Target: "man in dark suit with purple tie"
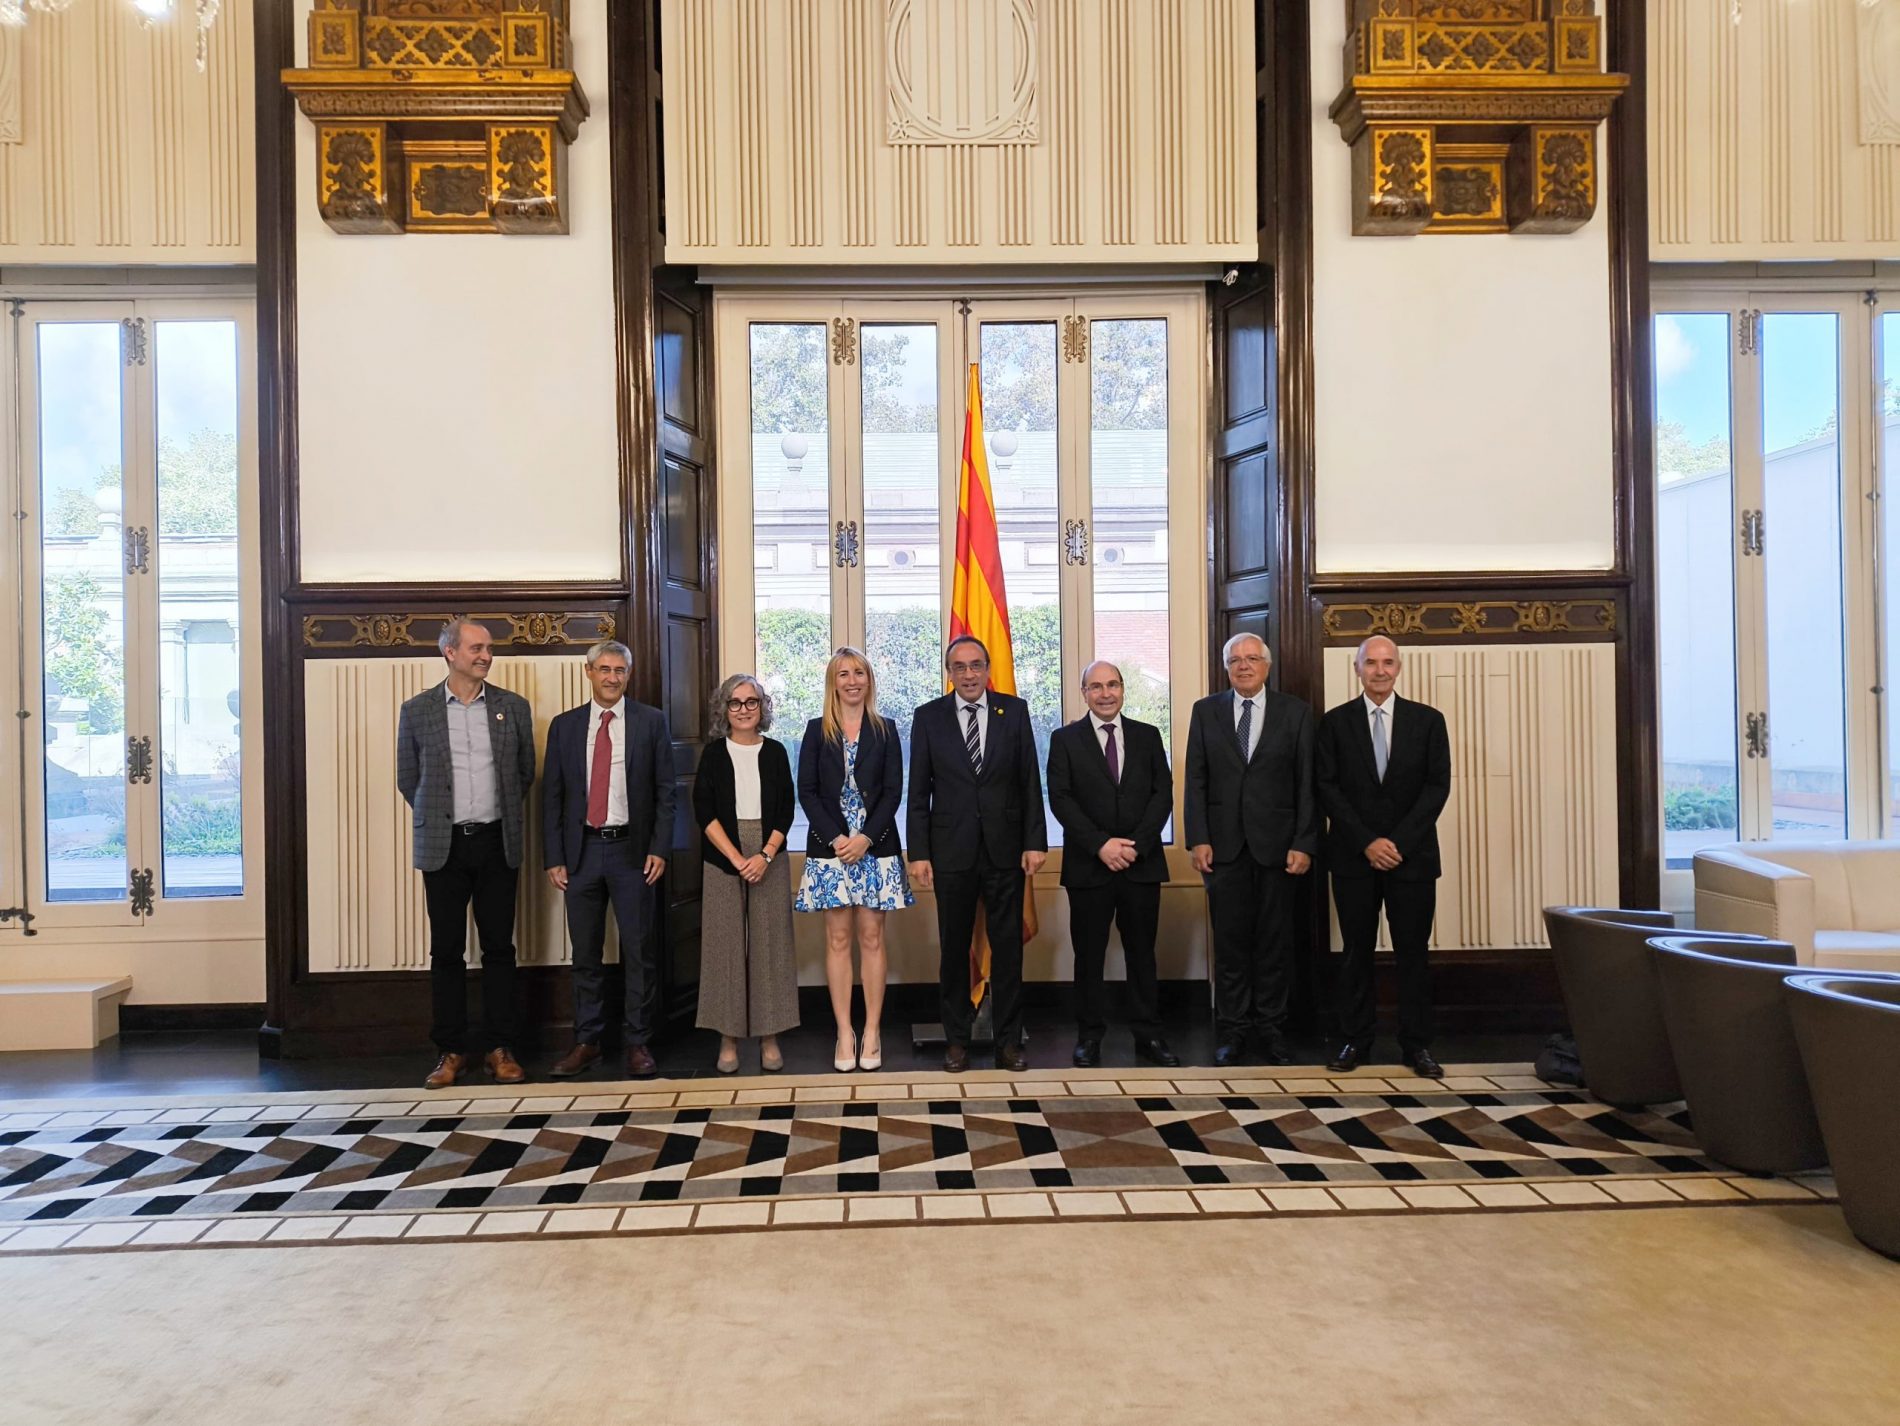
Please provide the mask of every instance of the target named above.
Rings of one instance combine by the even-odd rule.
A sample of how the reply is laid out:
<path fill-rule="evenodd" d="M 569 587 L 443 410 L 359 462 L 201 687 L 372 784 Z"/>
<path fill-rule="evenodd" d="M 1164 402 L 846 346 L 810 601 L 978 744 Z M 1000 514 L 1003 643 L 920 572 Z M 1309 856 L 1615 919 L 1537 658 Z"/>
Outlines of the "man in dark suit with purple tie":
<path fill-rule="evenodd" d="M 1124 684 L 1118 667 L 1099 660 L 1083 671 L 1082 692 L 1090 712 L 1052 733 L 1048 763 L 1049 806 L 1064 830 L 1064 858 L 1060 881 L 1068 893 L 1077 996 L 1077 1041 L 1072 1060 L 1079 1067 L 1098 1066 L 1106 1023 L 1104 965 L 1111 924 L 1119 929 L 1126 965 L 1126 991 L 1137 1056 L 1156 1064 L 1173 1067 L 1180 1061 L 1159 1032 L 1155 948 L 1161 886 L 1168 876 L 1161 836 L 1173 808 L 1173 781 L 1160 728 L 1123 716 Z"/>

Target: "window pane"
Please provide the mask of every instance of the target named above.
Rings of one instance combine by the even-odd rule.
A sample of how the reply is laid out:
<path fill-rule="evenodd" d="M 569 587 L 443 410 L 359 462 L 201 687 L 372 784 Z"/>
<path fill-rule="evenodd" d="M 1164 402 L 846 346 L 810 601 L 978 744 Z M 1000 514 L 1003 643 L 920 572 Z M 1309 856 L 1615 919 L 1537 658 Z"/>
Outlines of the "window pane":
<path fill-rule="evenodd" d="M 1158 725 L 1170 749 L 1167 490 L 1168 486 L 1168 326 L 1164 319 L 1097 320 L 1090 325 L 1092 540 L 1094 630 L 1093 658 L 1112 660 L 1123 671 L 1126 716 Z"/>
<path fill-rule="evenodd" d="M 156 323 L 157 571 L 159 603 L 159 776 L 163 838 L 163 885 L 166 896 L 235 896 L 243 892 L 240 708 L 237 400 L 237 324 L 229 321 L 161 321 Z"/>
<path fill-rule="evenodd" d="M 1900 716 L 1896 716 L 1895 681 L 1900 678 L 1900 512 L 1893 507 L 1900 498 L 1900 311 L 1882 314 L 1878 334 L 1880 359 L 1879 408 L 1879 468 L 1885 494 L 1880 506 L 1886 514 L 1882 565 L 1886 591 L 1886 640 L 1883 683 L 1886 689 L 1884 714 L 1889 772 L 1888 836 L 1900 836 Z"/>
<path fill-rule="evenodd" d="M 826 326 L 822 323 L 756 324 L 750 326 L 750 383 L 753 478 L 756 672 L 765 682 L 775 704 L 773 736 L 785 744 L 795 766 L 806 721 L 822 714 L 824 669 L 833 647 L 830 607 L 831 538 L 829 496 Z M 793 832 L 800 837 L 805 823 L 801 810 Z"/>
<path fill-rule="evenodd" d="M 938 402 L 938 335 L 936 325 L 867 325 L 861 328 L 864 543 L 863 550 L 865 650 L 877 677 L 879 708 L 899 729 L 908 768 L 911 710 L 943 693 L 940 534 L 940 438 Z"/>
<path fill-rule="evenodd" d="M 1773 836 L 1791 838 L 1846 836 L 1845 722 L 1839 418 L 1838 317 L 1828 313 L 1768 313 L 1763 318 L 1764 501 L 1769 740 Z"/>
<path fill-rule="evenodd" d="M 1010 621 L 1017 693 L 1029 703 L 1040 766 L 1046 766 L 1049 735 L 1062 719 L 1062 694 L 1057 477 L 1057 325 L 1052 322 L 982 324 L 980 364 L 984 417 Z M 1048 819 L 1050 846 L 1059 844 L 1061 830 L 1052 817 Z"/>
<path fill-rule="evenodd" d="M 1662 314 L 1655 318 L 1658 597 L 1665 865 L 1687 869 L 1697 848 L 1735 840 L 1738 822 L 1737 738 L 1733 544 L 1735 522 L 1731 451 L 1731 406 L 1728 314 Z"/>
<path fill-rule="evenodd" d="M 44 323 L 37 328 L 43 579 L 42 589 L 47 895 L 51 902 L 118 901 L 128 896 L 125 766 L 125 710 L 120 325 L 115 322 Z"/>

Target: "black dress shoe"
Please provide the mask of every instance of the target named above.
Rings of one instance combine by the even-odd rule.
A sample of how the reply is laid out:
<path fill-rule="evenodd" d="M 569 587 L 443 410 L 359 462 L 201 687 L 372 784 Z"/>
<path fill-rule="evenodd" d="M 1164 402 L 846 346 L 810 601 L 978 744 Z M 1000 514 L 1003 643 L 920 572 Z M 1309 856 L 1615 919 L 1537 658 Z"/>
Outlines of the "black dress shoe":
<path fill-rule="evenodd" d="M 1019 1073 L 1027 1070 L 1027 1060 L 1020 1043 L 1012 1045 L 999 1045 L 995 1052 L 995 1064 L 997 1068 Z"/>
<path fill-rule="evenodd" d="M 1282 1032 L 1276 1029 L 1271 1029 L 1260 1033 L 1261 1057 L 1266 1064 L 1278 1066 L 1291 1065 L 1294 1061 L 1292 1053 Z"/>
<path fill-rule="evenodd" d="M 1134 1045 L 1137 1057 L 1152 1064 L 1169 1067 L 1179 1066 L 1181 1062 L 1178 1055 L 1172 1050 L 1164 1039 L 1158 1036 L 1144 1038 L 1137 1036 Z"/>
<path fill-rule="evenodd" d="M 1100 1039 L 1079 1039 L 1073 1051 L 1072 1062 L 1075 1067 L 1082 1068 L 1098 1067 L 1100 1060 Z"/>
<path fill-rule="evenodd" d="M 1339 1050 L 1327 1067 L 1331 1071 L 1337 1073 L 1348 1073 L 1359 1067 L 1368 1057 L 1370 1048 L 1348 1040 Z"/>
<path fill-rule="evenodd" d="M 1214 1052 L 1214 1063 L 1216 1067 L 1225 1069 L 1242 1066 L 1245 1062 L 1244 1047 L 1240 1042 L 1227 1042 L 1219 1045 Z"/>
<path fill-rule="evenodd" d="M 946 1045 L 943 1066 L 946 1073 L 957 1074 L 967 1071 L 969 1062 L 967 1047 L 953 1043 Z"/>
<path fill-rule="evenodd" d="M 1404 1056 L 1404 1063 L 1419 1077 L 1433 1079 L 1442 1079 L 1445 1073 L 1443 1067 L 1438 1063 L 1429 1050 L 1421 1048 L 1415 1051 L 1409 1051 Z"/>

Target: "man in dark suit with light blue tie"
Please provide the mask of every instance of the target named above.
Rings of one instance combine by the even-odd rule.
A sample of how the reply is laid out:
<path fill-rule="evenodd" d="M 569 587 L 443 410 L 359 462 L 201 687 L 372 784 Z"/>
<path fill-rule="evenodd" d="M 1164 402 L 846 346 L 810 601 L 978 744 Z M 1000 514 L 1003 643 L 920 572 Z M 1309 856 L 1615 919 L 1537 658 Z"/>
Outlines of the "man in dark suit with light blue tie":
<path fill-rule="evenodd" d="M 989 653 L 980 640 L 964 635 L 950 643 L 945 658 L 954 692 L 918 707 L 913 717 L 906 839 L 912 883 L 936 892 L 940 946 L 940 990 L 946 1039 L 945 1070 L 955 1074 L 967 1069 L 972 1022 L 969 959 L 978 905 L 983 906 L 991 956 L 991 990 L 997 1066 L 1019 1071 L 1027 1067 L 1021 1046 L 1022 923 L 1025 882 L 1046 860 L 1047 836 L 1040 773 L 1028 707 L 1021 699 L 988 690 Z"/>
<path fill-rule="evenodd" d="M 1317 793 L 1329 820 L 1326 850 L 1343 945 L 1337 972 L 1337 1005 L 1343 1044 L 1328 1068 L 1347 1073 L 1369 1057 L 1375 1033 L 1374 952 L 1381 907 L 1389 927 L 1398 981 L 1398 1028 L 1403 1061 L 1419 1076 L 1439 1079 L 1443 1072 L 1429 1049 L 1433 1029 L 1427 949 L 1435 911 L 1435 883 L 1441 872 L 1436 822 L 1450 794 L 1451 763 L 1447 723 L 1439 710 L 1394 693 L 1401 666 L 1399 650 L 1391 639 L 1375 635 L 1361 643 L 1353 661 L 1363 694 L 1329 711 L 1322 721 L 1317 744 Z"/>
<path fill-rule="evenodd" d="M 1315 721 L 1306 702 L 1266 689 L 1271 659 L 1264 641 L 1252 633 L 1230 637 L 1222 652 L 1231 690 L 1198 700 L 1192 711 L 1187 749 L 1184 812 L 1190 855 L 1206 886 L 1214 952 L 1214 990 L 1218 1067 L 1242 1064 L 1250 1041 L 1271 1065 L 1292 1062 L 1284 1031 L 1292 975 L 1294 878 L 1306 873 L 1318 848 L 1312 776 Z"/>
<path fill-rule="evenodd" d="M 670 732 L 663 712 L 625 697 L 632 655 L 625 645 L 609 639 L 590 648 L 584 670 L 594 694 L 588 703 L 558 715 L 550 725 L 544 776 L 544 852 L 550 884 L 564 892 L 572 952 L 575 1044 L 549 1072 L 558 1077 L 576 1076 L 598 1063 L 606 1024 L 604 946 L 606 911 L 611 900 L 619 936 L 624 984 L 624 1028 L 629 1076 L 654 1078 L 658 1068 L 650 1046 L 649 973 L 645 950 L 654 886 L 664 873 L 673 837 L 675 790 Z"/>

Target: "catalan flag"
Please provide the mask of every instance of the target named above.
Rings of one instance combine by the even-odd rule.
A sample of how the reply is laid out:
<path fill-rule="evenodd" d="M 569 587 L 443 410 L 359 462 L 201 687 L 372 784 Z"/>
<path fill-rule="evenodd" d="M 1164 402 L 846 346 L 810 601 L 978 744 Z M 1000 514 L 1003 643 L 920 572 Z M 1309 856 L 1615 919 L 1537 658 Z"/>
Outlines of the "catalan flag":
<path fill-rule="evenodd" d="M 989 687 L 996 692 L 1015 695 L 1013 652 L 994 498 L 988 469 L 983 424 L 979 365 L 970 364 L 958 494 L 955 561 L 949 637 L 974 636 L 988 648 L 990 663 Z M 971 951 L 971 1002 L 980 1008 L 989 988 L 990 952 L 984 919 L 978 916 Z M 1023 942 L 1031 940 L 1038 930 L 1033 884 L 1025 882 Z"/>
<path fill-rule="evenodd" d="M 968 635 L 980 639 L 990 652 L 990 689 L 1012 695 L 1016 694 L 1010 627 L 993 492 L 988 469 L 982 415 L 979 365 L 972 363 L 969 368 L 968 393 L 959 482 L 954 578 L 950 619 L 951 640 Z"/>

